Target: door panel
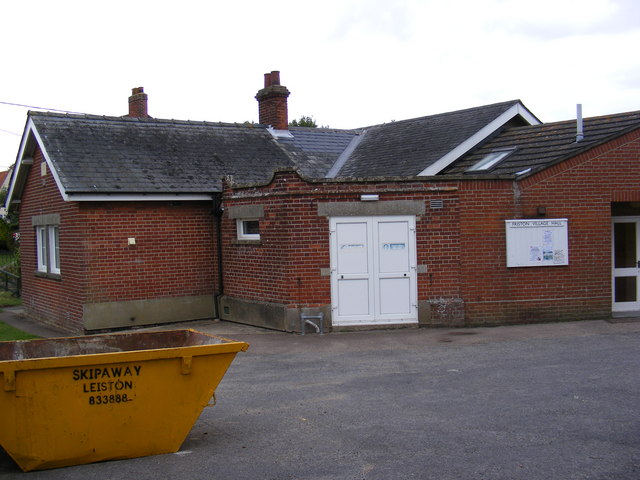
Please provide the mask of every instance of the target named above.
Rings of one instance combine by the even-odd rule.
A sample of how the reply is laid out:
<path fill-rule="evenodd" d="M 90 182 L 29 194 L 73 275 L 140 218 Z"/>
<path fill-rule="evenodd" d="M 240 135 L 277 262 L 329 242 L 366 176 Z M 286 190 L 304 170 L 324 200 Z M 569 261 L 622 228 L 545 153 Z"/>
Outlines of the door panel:
<path fill-rule="evenodd" d="M 411 314 L 411 297 L 410 278 L 381 278 L 379 284 L 380 315 L 384 317 L 398 316 L 403 317 Z"/>
<path fill-rule="evenodd" d="M 338 304 L 338 313 L 341 317 L 350 316 L 371 316 L 371 303 L 369 283 L 369 279 L 344 279 L 338 281 L 338 298 L 341 300 Z"/>
<path fill-rule="evenodd" d="M 368 274 L 369 263 L 368 256 L 368 225 L 362 221 L 358 223 L 342 223 L 337 226 L 338 246 L 338 273 L 343 275 L 346 274 Z"/>
<path fill-rule="evenodd" d="M 613 221 L 612 270 L 612 308 L 613 312 L 640 311 L 640 301 L 638 276 L 640 275 L 640 270 L 638 262 L 640 258 L 639 230 L 640 218 L 636 217 L 615 217 Z"/>
<path fill-rule="evenodd" d="M 398 219 L 385 217 L 377 219 L 377 238 L 378 278 L 376 296 L 378 301 L 377 308 L 378 319 L 387 321 L 402 320 L 412 315 L 412 281 L 413 277 L 411 268 L 413 248 L 412 236 L 414 232 L 412 218 Z"/>
<path fill-rule="evenodd" d="M 379 269 L 380 273 L 404 272 L 409 272 L 410 267 L 409 244 L 409 226 L 407 221 L 401 222 L 381 222 L 378 223 L 378 250 L 380 266 Z"/>
<path fill-rule="evenodd" d="M 332 236 L 332 253 L 333 257 L 332 272 L 332 301 L 335 307 L 333 312 L 346 323 L 353 324 L 372 321 L 374 317 L 373 290 L 373 284 L 371 276 L 372 254 L 370 247 L 372 234 L 369 222 L 359 219 L 348 219 L 335 225 Z"/>

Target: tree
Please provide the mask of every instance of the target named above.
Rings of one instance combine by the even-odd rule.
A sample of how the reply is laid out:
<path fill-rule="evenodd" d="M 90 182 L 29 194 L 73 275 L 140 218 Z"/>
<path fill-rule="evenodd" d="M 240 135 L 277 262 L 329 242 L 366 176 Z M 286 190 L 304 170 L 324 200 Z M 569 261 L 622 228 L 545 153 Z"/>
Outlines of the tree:
<path fill-rule="evenodd" d="M 308 116 L 302 115 L 299 120 L 294 119 L 294 120 L 289 123 L 289 126 L 294 127 L 306 127 L 317 128 L 318 126 L 316 122 L 313 118 L 312 116 Z"/>
<path fill-rule="evenodd" d="M 18 228 L 17 214 L 10 212 L 4 218 L 0 217 L 0 250 L 14 250 L 16 247 L 16 241 L 13 234 L 17 232 Z M 8 193 L 6 189 L 0 189 L 0 206 L 4 205 L 5 200 Z"/>

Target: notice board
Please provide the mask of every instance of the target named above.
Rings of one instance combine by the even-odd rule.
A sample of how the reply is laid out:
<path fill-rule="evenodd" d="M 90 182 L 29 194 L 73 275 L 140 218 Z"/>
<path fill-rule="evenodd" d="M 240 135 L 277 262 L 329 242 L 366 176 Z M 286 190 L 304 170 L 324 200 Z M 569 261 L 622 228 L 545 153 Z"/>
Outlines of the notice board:
<path fill-rule="evenodd" d="M 568 241 L 568 219 L 519 219 L 517 220 L 506 220 L 506 233 L 507 267 L 559 266 L 568 265 L 569 260 Z"/>

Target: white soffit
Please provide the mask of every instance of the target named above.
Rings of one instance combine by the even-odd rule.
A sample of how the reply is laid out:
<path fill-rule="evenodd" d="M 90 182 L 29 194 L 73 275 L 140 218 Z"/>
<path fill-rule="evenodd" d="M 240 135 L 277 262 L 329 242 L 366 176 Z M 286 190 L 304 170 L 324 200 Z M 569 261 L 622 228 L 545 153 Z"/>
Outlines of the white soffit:
<path fill-rule="evenodd" d="M 79 202 L 86 201 L 108 202 L 109 201 L 195 201 L 212 201 L 213 195 L 209 194 L 155 194 L 151 193 L 147 194 L 142 193 L 136 194 L 73 194 L 66 194 L 66 200 Z"/>
<path fill-rule="evenodd" d="M 531 125 L 536 125 L 542 123 L 520 103 L 517 103 L 455 148 L 418 174 L 417 176 L 432 176 L 437 174 L 452 163 L 488 137 L 495 131 L 513 118 L 519 115 Z"/>

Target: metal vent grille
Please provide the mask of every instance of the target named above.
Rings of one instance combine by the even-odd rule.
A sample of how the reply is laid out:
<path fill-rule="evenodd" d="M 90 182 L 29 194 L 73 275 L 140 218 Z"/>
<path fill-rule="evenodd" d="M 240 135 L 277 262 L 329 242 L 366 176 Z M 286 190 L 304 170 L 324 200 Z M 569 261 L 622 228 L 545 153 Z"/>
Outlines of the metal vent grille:
<path fill-rule="evenodd" d="M 430 208 L 433 209 L 440 209 L 444 208 L 444 201 L 440 199 L 441 200 L 430 200 Z"/>

